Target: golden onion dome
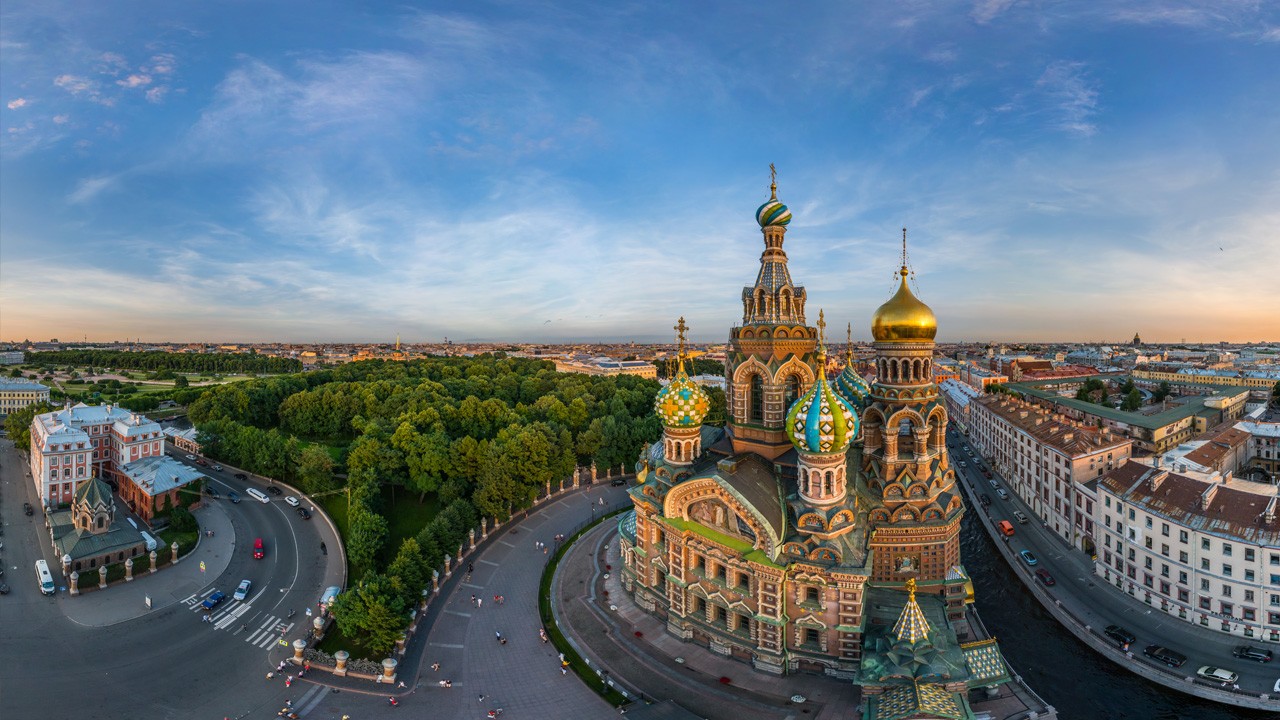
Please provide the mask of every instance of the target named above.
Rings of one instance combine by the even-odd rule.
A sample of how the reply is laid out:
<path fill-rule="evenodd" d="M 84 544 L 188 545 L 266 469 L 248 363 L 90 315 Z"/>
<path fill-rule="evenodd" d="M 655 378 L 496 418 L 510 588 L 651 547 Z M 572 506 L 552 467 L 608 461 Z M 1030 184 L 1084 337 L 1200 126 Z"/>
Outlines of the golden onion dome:
<path fill-rule="evenodd" d="M 909 272 L 905 264 L 900 271 L 901 279 L 900 287 L 892 298 L 878 308 L 873 317 L 872 334 L 875 342 L 898 342 L 931 341 L 935 338 L 937 330 L 937 322 L 933 311 L 915 296 L 908 287 L 907 278 Z"/>

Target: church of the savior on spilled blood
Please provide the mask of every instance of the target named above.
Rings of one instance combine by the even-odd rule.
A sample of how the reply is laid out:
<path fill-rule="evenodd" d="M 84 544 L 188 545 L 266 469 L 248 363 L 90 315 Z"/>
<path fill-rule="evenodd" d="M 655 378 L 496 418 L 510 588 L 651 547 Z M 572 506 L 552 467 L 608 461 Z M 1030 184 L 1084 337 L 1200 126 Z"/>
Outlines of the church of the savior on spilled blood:
<path fill-rule="evenodd" d="M 620 520 L 624 585 L 639 606 L 665 620 L 668 632 L 771 673 L 822 672 L 861 685 L 867 720 L 910 718 L 972 719 L 967 693 L 1010 680 L 995 640 L 973 641 L 965 609 L 973 594 L 960 558 L 960 524 L 964 509 L 946 446 L 947 413 L 931 373 L 937 319 L 909 288 L 905 243 L 898 291 L 872 316 L 876 377 L 870 384 L 856 370 L 850 352 L 836 378 L 827 378 L 822 313 L 815 328 L 806 322 L 806 290 L 792 282 L 783 245 L 792 213 L 779 201 L 774 183 L 769 200 L 755 213 L 765 245 L 755 285 L 742 289 L 743 323 L 732 328 L 726 353 L 727 428 L 702 425 L 710 398 L 685 372 L 684 321 L 680 321 L 679 371 L 654 401 L 665 432 L 638 460 L 632 510 Z"/>

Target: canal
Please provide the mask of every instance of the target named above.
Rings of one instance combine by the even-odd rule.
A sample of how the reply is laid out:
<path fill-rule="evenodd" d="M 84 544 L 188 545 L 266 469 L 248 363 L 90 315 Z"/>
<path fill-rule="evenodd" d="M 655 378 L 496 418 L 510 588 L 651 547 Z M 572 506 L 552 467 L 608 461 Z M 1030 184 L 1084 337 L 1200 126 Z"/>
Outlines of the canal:
<path fill-rule="evenodd" d="M 1010 664 L 1046 702 L 1056 707 L 1062 720 L 1276 720 L 1273 713 L 1245 710 L 1209 702 L 1151 683 L 1102 657 L 1065 630 L 1034 598 L 995 549 L 979 520 L 971 513 L 964 518 L 962 530 L 962 556 L 975 586 L 977 608 L 987 628 L 998 640 Z"/>

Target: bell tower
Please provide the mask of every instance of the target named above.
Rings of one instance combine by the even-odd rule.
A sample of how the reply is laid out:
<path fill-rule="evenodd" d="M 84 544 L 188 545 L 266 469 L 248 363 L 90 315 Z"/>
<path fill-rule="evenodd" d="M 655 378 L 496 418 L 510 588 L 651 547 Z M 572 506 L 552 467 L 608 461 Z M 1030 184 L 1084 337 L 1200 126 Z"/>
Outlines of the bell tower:
<path fill-rule="evenodd" d="M 742 325 L 732 328 L 726 359 L 726 389 L 729 418 L 728 426 L 735 452 L 755 452 L 771 460 L 791 448 L 784 428 L 787 409 L 815 382 L 813 363 L 816 357 L 817 332 L 805 322 L 806 289 L 793 283 L 783 248 L 787 227 L 792 217 L 788 208 L 777 199 L 776 170 L 771 164 L 770 198 L 755 211 L 765 244 L 754 286 L 744 287 L 742 294 L 743 314 Z"/>

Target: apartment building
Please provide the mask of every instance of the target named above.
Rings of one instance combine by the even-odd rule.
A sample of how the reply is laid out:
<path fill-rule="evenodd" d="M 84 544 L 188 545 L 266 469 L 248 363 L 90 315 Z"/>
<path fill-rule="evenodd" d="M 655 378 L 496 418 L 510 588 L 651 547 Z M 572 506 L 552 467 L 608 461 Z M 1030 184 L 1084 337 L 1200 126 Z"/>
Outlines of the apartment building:
<path fill-rule="evenodd" d="M 5 416 L 34 404 L 48 402 L 50 398 L 50 389 L 42 384 L 30 381 L 20 380 L 0 380 L 0 416 Z"/>
<path fill-rule="evenodd" d="M 1104 475 L 1096 485 L 1099 498 L 1095 520 L 1101 543 L 1095 562 L 1095 573 L 1141 603 L 1184 621 L 1243 637 L 1280 643 L 1280 499 L 1272 486 L 1235 479 L 1230 473 L 1199 474 L 1131 461 Z"/>
<path fill-rule="evenodd" d="M 123 466 L 140 458 L 163 455 L 163 434 L 159 424 L 141 415 L 113 405 L 91 406 L 81 403 L 74 406 L 34 416 L 31 427 L 30 472 L 42 501 L 50 507 L 70 503 L 79 484 L 95 476 L 118 486 L 123 478 Z"/>
<path fill-rule="evenodd" d="M 976 398 L 969 402 L 969 441 L 1005 479 L 1009 490 L 1019 496 L 1040 520 L 1068 544 L 1087 553 L 1094 552 L 1093 512 L 1097 499 L 1093 482 L 1128 459 L 1132 451 L 1132 442 L 1110 432 L 1081 426 L 1043 408 L 1006 394 L 993 394 Z"/>

